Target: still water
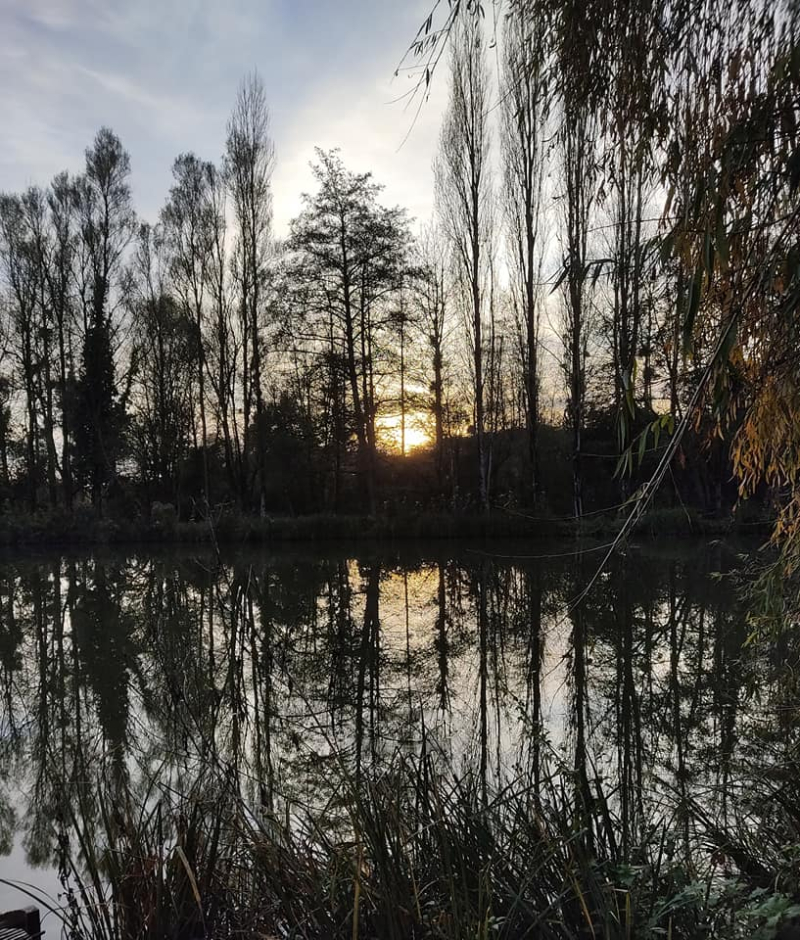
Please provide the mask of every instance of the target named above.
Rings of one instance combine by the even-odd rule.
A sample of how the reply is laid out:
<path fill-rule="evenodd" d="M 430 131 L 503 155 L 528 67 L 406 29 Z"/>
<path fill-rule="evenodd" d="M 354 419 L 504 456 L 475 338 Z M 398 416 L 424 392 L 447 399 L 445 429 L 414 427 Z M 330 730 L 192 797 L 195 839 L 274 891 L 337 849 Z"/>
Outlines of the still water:
<path fill-rule="evenodd" d="M 600 780 L 618 808 L 622 840 L 632 839 L 643 822 L 696 799 L 718 816 L 745 805 L 750 780 L 775 768 L 797 739 L 797 692 L 792 647 L 784 641 L 743 646 L 749 630 L 736 585 L 728 575 L 739 564 L 735 549 L 719 543 L 682 545 L 670 551 L 640 546 L 615 559 L 580 606 L 569 606 L 590 579 L 603 553 L 574 554 L 574 546 L 511 545 L 453 546 L 442 542 L 396 546 L 332 545 L 222 551 L 186 548 L 4 558 L 0 564 L 0 879 L 32 885 L 57 900 L 64 834 L 87 804 L 86 790 L 123 777 L 145 805 L 155 783 L 188 789 L 200 766 L 212 762 L 237 779 L 248 799 L 286 815 L 328 806 L 336 767 L 356 775 L 401 753 L 416 754 L 424 747 L 457 769 L 469 768 L 489 785 L 513 778 L 536 782 L 546 760 L 586 779 Z M 27 902 L 16 888 L 0 882 L 0 909 Z"/>

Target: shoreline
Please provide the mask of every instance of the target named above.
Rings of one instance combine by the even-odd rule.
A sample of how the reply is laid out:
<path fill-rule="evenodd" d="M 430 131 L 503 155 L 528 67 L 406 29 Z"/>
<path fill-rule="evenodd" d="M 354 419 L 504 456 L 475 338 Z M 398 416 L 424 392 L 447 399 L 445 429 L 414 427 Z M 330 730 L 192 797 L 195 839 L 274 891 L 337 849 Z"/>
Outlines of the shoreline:
<path fill-rule="evenodd" d="M 168 518 L 124 520 L 98 517 L 92 510 L 82 509 L 69 513 L 44 513 L 33 516 L 0 515 L 0 547 L 53 547 L 122 544 L 224 544 L 341 541 L 471 540 L 518 539 L 538 541 L 580 538 L 599 539 L 616 537 L 627 517 L 619 512 L 596 513 L 577 522 L 564 517 L 533 517 L 521 512 L 497 510 L 488 515 L 435 512 L 369 516 L 321 514 L 302 516 L 223 516 L 211 525 L 208 521 L 183 522 Z M 650 540 L 667 537 L 677 539 L 742 537 L 767 539 L 772 531 L 772 520 L 704 516 L 691 510 L 655 508 L 644 516 L 634 532 L 637 538 Z"/>

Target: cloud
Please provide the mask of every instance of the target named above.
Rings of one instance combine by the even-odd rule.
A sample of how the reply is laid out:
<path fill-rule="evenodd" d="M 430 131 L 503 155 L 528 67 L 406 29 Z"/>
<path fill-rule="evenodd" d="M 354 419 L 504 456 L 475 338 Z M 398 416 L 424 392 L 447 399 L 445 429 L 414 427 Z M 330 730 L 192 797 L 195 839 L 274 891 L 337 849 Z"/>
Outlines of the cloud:
<path fill-rule="evenodd" d="M 82 66 L 77 66 L 74 73 L 88 79 L 90 84 L 96 85 L 116 111 L 119 106 L 136 109 L 137 118 L 141 123 L 152 127 L 154 121 L 161 131 L 174 135 L 181 125 L 191 125 L 200 119 L 201 111 L 191 100 L 148 89 L 142 85 L 124 76 L 110 72 L 102 72 Z M 91 96 L 96 90 L 88 87 L 87 92 Z"/>
<path fill-rule="evenodd" d="M 0 120 L 7 133 L 0 155 L 0 189 L 17 189 L 32 181 L 45 183 L 61 168 L 80 169 L 84 150 L 101 124 L 111 125 L 131 153 L 134 195 L 141 214 L 154 219 L 169 188 L 171 163 L 178 153 L 193 149 L 206 159 L 219 160 L 224 146 L 225 126 L 242 75 L 256 67 L 263 76 L 271 108 L 278 161 L 275 178 L 276 227 L 281 235 L 300 206 L 300 193 L 313 184 L 308 167 L 316 146 L 341 147 L 344 160 L 355 170 L 369 170 L 386 186 L 385 201 L 405 205 L 417 217 L 430 212 L 431 161 L 436 142 L 444 82 L 439 83 L 406 142 L 399 151 L 413 115 L 391 101 L 408 88 L 406 79 L 392 80 L 393 71 L 427 11 L 429 0 L 384 4 L 363 0 L 139 0 L 18 0 L 0 37 L 0 80 L 6 92 L 0 99 Z"/>

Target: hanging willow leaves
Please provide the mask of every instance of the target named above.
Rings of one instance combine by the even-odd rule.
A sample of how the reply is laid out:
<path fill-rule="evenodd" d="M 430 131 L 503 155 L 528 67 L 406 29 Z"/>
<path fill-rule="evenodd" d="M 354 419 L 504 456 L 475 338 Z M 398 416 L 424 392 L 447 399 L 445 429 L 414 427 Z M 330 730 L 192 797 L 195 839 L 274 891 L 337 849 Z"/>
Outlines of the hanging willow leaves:
<path fill-rule="evenodd" d="M 694 334 L 694 328 L 700 304 L 702 290 L 703 274 L 702 268 L 698 266 L 690 282 L 686 304 L 686 310 L 682 325 L 683 345 L 685 354 L 690 350 Z"/>

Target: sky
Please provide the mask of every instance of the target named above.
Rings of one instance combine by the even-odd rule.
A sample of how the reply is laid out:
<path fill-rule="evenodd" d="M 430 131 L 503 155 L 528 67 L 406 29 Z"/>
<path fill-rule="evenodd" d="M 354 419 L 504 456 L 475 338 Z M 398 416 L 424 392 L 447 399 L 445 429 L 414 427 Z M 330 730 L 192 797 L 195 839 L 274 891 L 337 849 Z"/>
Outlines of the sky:
<path fill-rule="evenodd" d="M 0 191 L 17 191 L 32 183 L 46 185 L 59 170 L 81 171 L 84 151 L 101 125 L 111 126 L 131 155 L 133 202 L 143 219 L 154 222 L 171 184 L 171 164 L 179 153 L 190 151 L 218 163 L 224 149 L 225 127 L 241 77 L 256 68 L 264 81 L 271 114 L 277 161 L 273 180 L 276 235 L 287 235 L 289 221 L 301 208 L 301 193 L 315 188 L 309 165 L 316 147 L 339 148 L 346 165 L 355 172 L 370 171 L 386 188 L 384 202 L 404 206 L 419 223 L 429 220 L 432 210 L 432 165 L 446 93 L 445 80 L 434 81 L 429 98 L 415 121 L 416 107 L 397 100 L 412 88 L 412 78 L 393 74 L 434 0 L 72 0 L 0 0 L 0 128 Z"/>

